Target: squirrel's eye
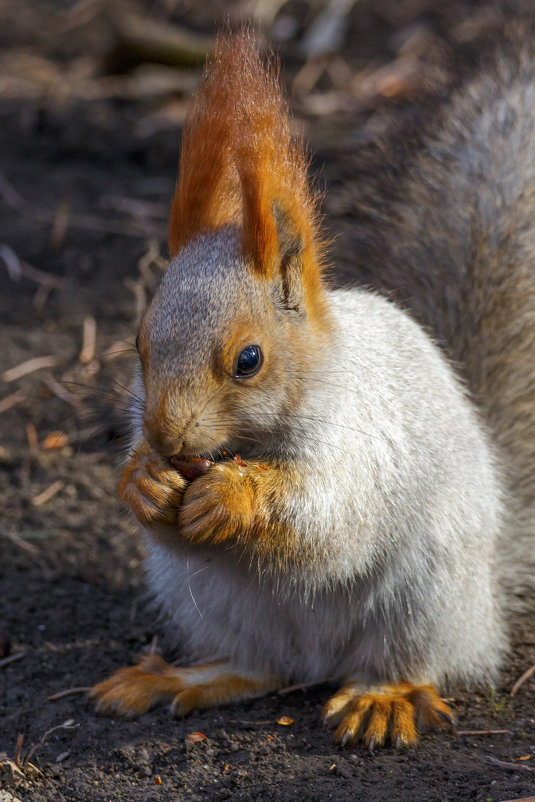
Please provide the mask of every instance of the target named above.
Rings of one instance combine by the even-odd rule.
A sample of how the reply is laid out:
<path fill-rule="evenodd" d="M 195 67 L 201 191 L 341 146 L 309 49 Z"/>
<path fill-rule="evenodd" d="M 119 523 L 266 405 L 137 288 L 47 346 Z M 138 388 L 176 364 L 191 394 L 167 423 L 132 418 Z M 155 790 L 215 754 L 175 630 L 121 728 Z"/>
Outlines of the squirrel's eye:
<path fill-rule="evenodd" d="M 135 347 L 138 352 L 139 350 L 139 335 L 137 335 L 135 341 Z"/>
<path fill-rule="evenodd" d="M 263 355 L 261 349 L 258 345 L 247 345 L 240 353 L 237 360 L 234 374 L 235 378 L 247 378 L 256 374 L 262 366 L 263 362 Z"/>

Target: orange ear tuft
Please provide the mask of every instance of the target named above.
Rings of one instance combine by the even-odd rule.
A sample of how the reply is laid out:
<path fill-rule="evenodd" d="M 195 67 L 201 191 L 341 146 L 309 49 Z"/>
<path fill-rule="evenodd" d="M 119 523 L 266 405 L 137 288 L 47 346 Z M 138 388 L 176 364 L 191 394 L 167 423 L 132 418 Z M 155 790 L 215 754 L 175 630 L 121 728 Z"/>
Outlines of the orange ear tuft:
<path fill-rule="evenodd" d="M 264 67 L 258 44 L 246 29 L 235 35 L 218 39 L 214 56 L 204 72 L 200 88 L 189 114 L 184 131 L 178 183 L 170 217 L 169 247 L 172 256 L 197 233 L 234 224 L 242 227 L 242 242 L 244 254 L 251 259 L 256 269 L 268 278 L 277 269 L 280 247 L 274 211 L 275 207 L 283 210 L 300 236 L 303 270 L 318 275 L 320 248 L 316 232 L 317 202 L 308 185 L 307 160 L 301 144 L 293 141 L 290 132 L 287 107 L 280 90 L 278 63 L 271 59 Z"/>

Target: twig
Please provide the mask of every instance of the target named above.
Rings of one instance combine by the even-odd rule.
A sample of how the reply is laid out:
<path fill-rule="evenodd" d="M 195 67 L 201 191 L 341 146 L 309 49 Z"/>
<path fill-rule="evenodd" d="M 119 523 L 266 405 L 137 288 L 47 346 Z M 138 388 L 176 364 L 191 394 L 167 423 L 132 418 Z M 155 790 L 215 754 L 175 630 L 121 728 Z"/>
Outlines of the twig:
<path fill-rule="evenodd" d="M 26 424 L 26 432 L 28 447 L 30 454 L 34 457 L 38 455 L 39 449 L 38 438 L 36 429 L 35 425 L 31 422 Z"/>
<path fill-rule="evenodd" d="M 130 342 L 120 340 L 115 342 L 108 348 L 100 354 L 100 358 L 104 360 L 113 360 L 125 354 L 130 355 L 134 354 L 134 346 Z"/>
<path fill-rule="evenodd" d="M 48 285 L 52 288 L 59 288 L 65 286 L 66 282 L 63 278 L 36 268 L 23 260 L 21 263 L 21 269 L 22 275 L 32 281 L 41 285 Z"/>
<path fill-rule="evenodd" d="M 71 688 L 58 692 L 47 697 L 49 701 L 55 701 L 68 696 L 78 694 L 85 693 L 91 690 L 91 686 L 81 686 L 77 687 Z"/>
<path fill-rule="evenodd" d="M 10 409 L 14 406 L 18 404 L 26 398 L 23 392 L 17 389 L 17 391 L 7 396 L 0 400 L 0 414 Z"/>
<path fill-rule="evenodd" d="M 33 306 L 38 309 L 43 308 L 51 291 L 63 287 L 66 283 L 64 279 L 36 268 L 26 262 L 22 261 L 20 265 L 22 276 L 38 284 L 39 286 L 33 298 Z"/>
<path fill-rule="evenodd" d="M 86 214 L 73 214 L 68 217 L 68 227 L 143 238 L 158 237 L 162 235 L 162 226 L 146 220 L 138 219 L 134 221 L 113 221 Z M 9 206 L 24 214 L 37 223 L 54 226 L 56 222 L 56 213 L 49 213 L 33 208 L 8 181 L 4 174 L 0 172 L 0 195 Z"/>
<path fill-rule="evenodd" d="M 19 281 L 22 276 L 22 270 L 20 260 L 16 253 L 11 248 L 5 244 L 0 244 L 0 258 L 2 258 L 6 266 L 9 276 L 12 281 Z"/>
<path fill-rule="evenodd" d="M 277 692 L 278 695 L 284 695 L 292 692 L 298 690 L 303 690 L 313 686 L 320 685 L 325 683 L 332 682 L 332 678 L 326 678 L 322 680 L 316 680 L 303 683 L 296 684 L 279 689 Z"/>
<path fill-rule="evenodd" d="M 302 48 L 308 57 L 321 55 L 339 50 L 348 25 L 347 18 L 356 0 L 329 0 L 326 6 L 318 15 L 307 31 L 303 39 Z"/>
<path fill-rule="evenodd" d="M 503 734 L 509 734 L 511 731 L 507 729 L 497 729 L 495 730 L 457 730 L 457 735 L 470 736 L 489 736 Z"/>
<path fill-rule="evenodd" d="M 54 215 L 54 219 L 50 242 L 52 246 L 55 250 L 60 250 L 65 240 L 69 224 L 70 209 L 68 204 L 62 201 L 58 206 Z"/>
<path fill-rule="evenodd" d="M 46 368 L 50 368 L 55 366 L 57 362 L 56 357 L 50 355 L 46 356 L 36 357 L 23 362 L 4 372 L 2 376 L 3 381 L 9 383 L 33 372 Z"/>
<path fill-rule="evenodd" d="M 114 209 L 131 215 L 135 217 L 149 218 L 153 217 L 164 220 L 167 219 L 168 213 L 167 205 L 162 203 L 146 201 L 136 198 L 132 198 L 120 196 L 105 195 L 101 198 L 100 203 L 101 208 Z"/>
<path fill-rule="evenodd" d="M 27 542 L 17 534 L 4 529 L 0 527 L 0 536 L 4 537 L 12 542 L 18 546 L 32 556 L 36 557 L 39 553 L 38 549 L 33 545 Z"/>
<path fill-rule="evenodd" d="M 58 398 L 74 407 L 76 411 L 80 413 L 84 410 L 84 404 L 79 398 L 67 390 L 62 384 L 58 382 L 52 374 L 46 374 L 41 378 L 46 385 Z"/>
<path fill-rule="evenodd" d="M 502 800 L 502 802 L 535 802 L 535 796 L 529 796 L 531 797 L 526 797 L 518 798 L 510 800 Z"/>
<path fill-rule="evenodd" d="M 61 491 L 64 486 L 64 482 L 61 480 L 57 480 L 43 491 L 32 499 L 32 505 L 37 507 L 41 506 L 53 498 L 57 493 Z"/>
<path fill-rule="evenodd" d="M 1 668 L 9 664 L 20 660 L 26 656 L 27 652 L 19 652 L 10 656 L 0 660 L 0 668 Z"/>
<path fill-rule="evenodd" d="M 530 767 L 526 765 L 518 763 L 507 762 L 499 760 L 491 756 L 486 756 L 486 761 L 501 768 L 514 771 L 521 770 L 527 771 L 531 773 L 535 773 L 535 768 Z"/>
<path fill-rule="evenodd" d="M 41 529 L 39 530 L 23 530 L 18 533 L 18 536 L 25 541 L 32 540 L 38 540 L 47 538 L 52 537 L 57 537 L 61 535 L 61 530 L 57 529 Z"/>
<path fill-rule="evenodd" d="M 196 65 L 203 62 L 207 54 L 213 50 L 214 42 L 212 37 L 201 35 L 185 28 L 130 14 L 121 16 L 117 19 L 118 25 L 118 46 L 121 52 L 125 52 L 141 61 L 148 61 L 173 65 Z"/>
<path fill-rule="evenodd" d="M 16 743 L 14 759 L 17 766 L 19 766 L 21 761 L 21 755 L 22 747 L 24 739 L 24 733 L 18 733 Z"/>
<path fill-rule="evenodd" d="M 94 359 L 96 347 L 96 340 L 97 326 L 95 318 L 92 316 L 88 315 L 84 317 L 83 324 L 83 329 L 82 348 L 79 355 L 79 360 L 82 364 L 87 365 Z"/>
<path fill-rule="evenodd" d="M 10 183 L 2 172 L 0 172 L 0 194 L 9 207 L 19 210 L 21 209 L 27 204 L 22 197 Z"/>
<path fill-rule="evenodd" d="M 535 663 L 523 673 L 515 683 L 512 688 L 510 694 L 510 698 L 514 697 L 521 686 L 525 682 L 535 673 Z"/>
<path fill-rule="evenodd" d="M 53 727 L 46 731 L 37 743 L 33 744 L 23 761 L 24 764 L 28 764 L 31 758 L 37 750 L 39 748 L 43 745 L 50 734 L 59 729 L 73 729 L 79 726 L 79 725 L 75 723 L 73 719 L 69 719 L 61 724 Z"/>

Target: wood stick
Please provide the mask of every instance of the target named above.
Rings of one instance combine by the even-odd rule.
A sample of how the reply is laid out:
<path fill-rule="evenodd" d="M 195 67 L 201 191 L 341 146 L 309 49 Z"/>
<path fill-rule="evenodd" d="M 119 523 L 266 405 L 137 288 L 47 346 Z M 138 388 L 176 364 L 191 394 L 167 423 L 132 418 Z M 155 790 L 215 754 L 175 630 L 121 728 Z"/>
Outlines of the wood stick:
<path fill-rule="evenodd" d="M 26 424 L 26 431 L 29 453 L 34 457 L 38 455 L 39 449 L 38 438 L 36 429 L 35 425 L 31 422 Z"/>
<path fill-rule="evenodd" d="M 526 797 L 518 798 L 511 800 L 502 800 L 502 802 L 535 802 L 535 796 L 529 796 L 531 797 Z"/>
<path fill-rule="evenodd" d="M 56 357 L 50 355 L 46 356 L 36 357 L 29 360 L 25 361 L 14 367 L 5 371 L 2 375 L 2 378 L 7 384 L 33 372 L 46 368 L 54 367 L 57 363 Z"/>
<path fill-rule="evenodd" d="M 515 683 L 512 688 L 510 693 L 510 697 L 514 697 L 521 686 L 525 682 L 535 673 L 535 663 L 523 673 Z"/>
<path fill-rule="evenodd" d="M 64 482 L 61 480 L 57 480 L 41 493 L 36 496 L 32 499 L 32 505 L 37 507 L 41 506 L 53 498 L 64 486 Z"/>
<path fill-rule="evenodd" d="M 0 660 L 0 668 L 1 668 L 9 664 L 17 661 L 21 659 L 26 656 L 27 652 L 19 652 L 10 656 Z"/>
<path fill-rule="evenodd" d="M 495 730 L 458 730 L 456 735 L 471 736 L 488 736 L 502 734 L 509 734 L 512 730 L 504 729 L 497 729 Z"/>
<path fill-rule="evenodd" d="M 84 317 L 83 324 L 83 329 L 82 348 L 79 355 L 79 361 L 83 364 L 87 365 L 94 359 L 96 347 L 97 324 L 95 318 L 92 316 L 88 315 Z"/>
<path fill-rule="evenodd" d="M 58 692 L 47 697 L 49 701 L 55 701 L 68 696 L 72 695 L 85 693 L 91 690 L 91 686 L 80 686 L 71 688 Z"/>
<path fill-rule="evenodd" d="M 14 406 L 18 404 L 26 398 L 23 392 L 17 389 L 17 391 L 7 396 L 0 400 L 0 414 L 10 409 Z"/>
<path fill-rule="evenodd" d="M 535 773 L 535 768 L 519 763 L 508 762 L 499 760 L 491 756 L 486 756 L 486 761 L 498 767 L 513 771 L 522 770 L 527 771 L 531 773 Z"/>

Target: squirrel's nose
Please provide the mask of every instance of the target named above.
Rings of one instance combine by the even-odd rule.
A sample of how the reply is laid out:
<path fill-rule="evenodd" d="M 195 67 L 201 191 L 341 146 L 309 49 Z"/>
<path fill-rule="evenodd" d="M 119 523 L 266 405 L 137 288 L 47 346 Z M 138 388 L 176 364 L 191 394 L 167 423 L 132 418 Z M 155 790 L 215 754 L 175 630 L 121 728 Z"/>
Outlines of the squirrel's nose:
<path fill-rule="evenodd" d="M 147 392 L 143 424 L 143 432 L 146 439 L 155 451 L 165 458 L 181 453 L 185 432 L 188 426 L 188 412 L 184 410 L 173 391 L 155 393 Z"/>
<path fill-rule="evenodd" d="M 143 432 L 146 440 L 157 453 L 164 457 L 169 457 L 181 453 L 181 449 L 182 443 L 168 431 L 164 428 L 145 422 L 143 425 Z"/>

